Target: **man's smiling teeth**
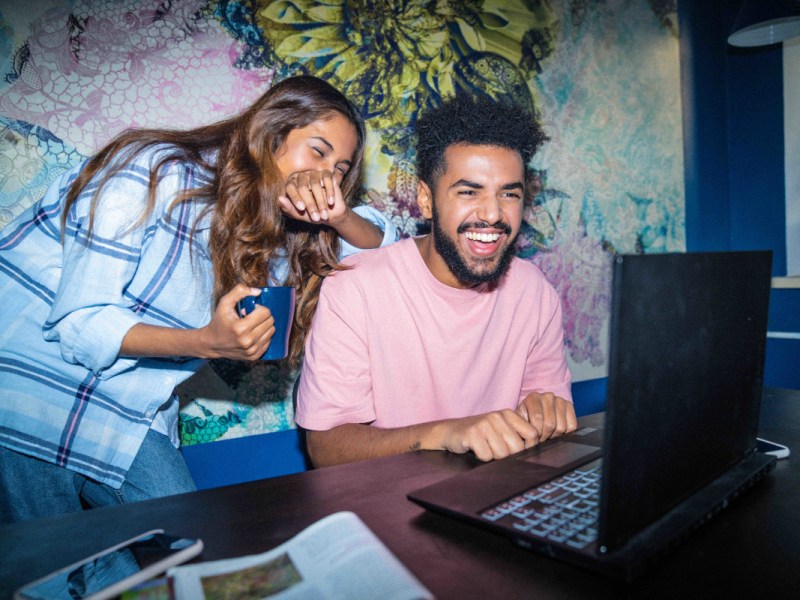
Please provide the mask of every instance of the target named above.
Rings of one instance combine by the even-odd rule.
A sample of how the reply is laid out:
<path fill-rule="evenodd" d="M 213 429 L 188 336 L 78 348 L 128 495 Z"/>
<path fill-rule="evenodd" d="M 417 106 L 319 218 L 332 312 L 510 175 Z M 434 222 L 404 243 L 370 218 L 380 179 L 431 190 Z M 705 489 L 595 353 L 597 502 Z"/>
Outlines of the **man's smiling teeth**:
<path fill-rule="evenodd" d="M 500 233 L 482 233 L 471 231 L 466 231 L 465 236 L 470 240 L 484 242 L 489 243 L 497 241 L 501 235 Z"/>

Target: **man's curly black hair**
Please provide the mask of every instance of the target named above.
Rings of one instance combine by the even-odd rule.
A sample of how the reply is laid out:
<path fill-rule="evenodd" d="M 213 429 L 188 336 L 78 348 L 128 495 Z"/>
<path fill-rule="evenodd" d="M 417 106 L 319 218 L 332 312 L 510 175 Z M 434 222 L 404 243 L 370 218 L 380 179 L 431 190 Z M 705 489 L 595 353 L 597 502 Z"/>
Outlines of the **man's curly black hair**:
<path fill-rule="evenodd" d="M 462 93 L 445 100 L 443 104 L 424 113 L 417 122 L 417 174 L 421 180 L 432 186 L 445 170 L 445 151 L 452 145 L 461 144 L 498 146 L 518 152 L 526 166 L 540 145 L 549 139 L 537 123 L 533 114 L 522 107 L 511 103 L 487 98 L 474 98 Z"/>

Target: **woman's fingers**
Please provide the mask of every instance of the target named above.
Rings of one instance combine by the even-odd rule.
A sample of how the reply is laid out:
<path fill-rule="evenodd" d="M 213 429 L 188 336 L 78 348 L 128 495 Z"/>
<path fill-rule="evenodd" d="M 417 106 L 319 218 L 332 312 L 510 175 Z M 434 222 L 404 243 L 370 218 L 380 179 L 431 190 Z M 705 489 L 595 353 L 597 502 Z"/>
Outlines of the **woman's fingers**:
<path fill-rule="evenodd" d="M 295 173 L 289 176 L 286 185 L 286 194 L 279 199 L 282 211 L 290 217 L 316 223 L 329 220 L 332 215 L 331 210 L 343 202 L 341 190 L 336 182 L 333 174 L 328 170 L 321 171 L 308 171 Z M 287 205 L 281 198 L 286 198 L 291 207 Z"/>

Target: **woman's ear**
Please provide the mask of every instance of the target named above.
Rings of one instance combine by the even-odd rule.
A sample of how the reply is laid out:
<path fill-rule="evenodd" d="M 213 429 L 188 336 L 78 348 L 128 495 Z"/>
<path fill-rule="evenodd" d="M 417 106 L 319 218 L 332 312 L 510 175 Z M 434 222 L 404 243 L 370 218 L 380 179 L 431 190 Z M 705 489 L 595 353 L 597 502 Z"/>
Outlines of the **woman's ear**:
<path fill-rule="evenodd" d="M 422 215 L 426 219 L 432 219 L 432 210 L 433 196 L 430 187 L 423 181 L 419 180 L 417 186 L 417 203 Z"/>

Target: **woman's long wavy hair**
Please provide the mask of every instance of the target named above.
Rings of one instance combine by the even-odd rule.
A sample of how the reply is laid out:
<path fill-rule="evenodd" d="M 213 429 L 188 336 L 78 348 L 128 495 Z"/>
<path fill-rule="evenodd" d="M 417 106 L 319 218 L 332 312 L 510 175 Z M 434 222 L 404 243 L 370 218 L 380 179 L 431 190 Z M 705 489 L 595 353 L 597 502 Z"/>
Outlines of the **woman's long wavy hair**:
<path fill-rule="evenodd" d="M 195 224 L 211 212 L 209 249 L 214 273 L 213 304 L 238 283 L 261 288 L 267 283 L 269 261 L 281 249 L 285 249 L 289 270 L 285 285 L 295 287 L 297 300 L 288 359 L 296 366 L 302 354 L 304 341 L 315 311 L 322 279 L 332 271 L 344 268 L 338 262 L 339 241 L 336 232 L 329 227 L 307 224 L 284 217 L 276 200 L 284 191 L 285 182 L 276 165 L 276 156 L 291 131 L 341 113 L 356 129 L 358 141 L 352 165 L 342 183 L 342 193 L 348 205 L 361 185 L 365 135 L 364 122 L 357 109 L 344 95 L 323 80 L 310 76 L 296 76 L 274 85 L 251 106 L 240 114 L 217 123 L 187 131 L 156 129 L 126 130 L 89 160 L 70 188 L 62 216 L 62 232 L 70 209 L 89 182 L 101 173 L 92 201 L 89 226 L 91 230 L 100 193 L 105 183 L 146 149 L 166 143 L 171 147 L 151 166 L 148 203 L 137 225 L 142 223 L 153 210 L 159 175 L 167 163 L 176 160 L 196 163 L 212 175 L 211 183 L 180 195 L 173 203 L 196 202 L 204 204 Z"/>

